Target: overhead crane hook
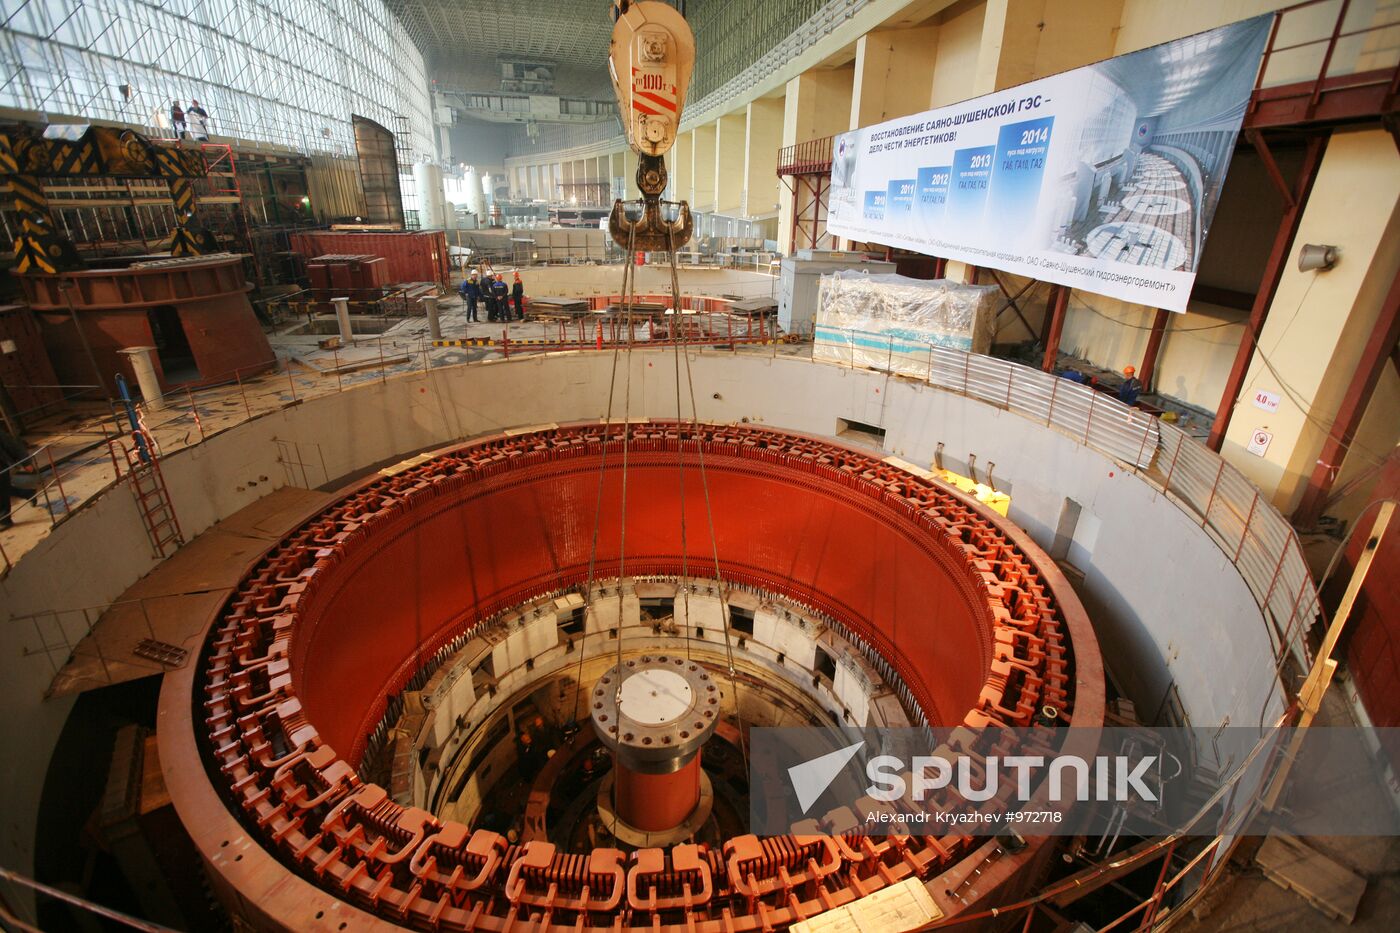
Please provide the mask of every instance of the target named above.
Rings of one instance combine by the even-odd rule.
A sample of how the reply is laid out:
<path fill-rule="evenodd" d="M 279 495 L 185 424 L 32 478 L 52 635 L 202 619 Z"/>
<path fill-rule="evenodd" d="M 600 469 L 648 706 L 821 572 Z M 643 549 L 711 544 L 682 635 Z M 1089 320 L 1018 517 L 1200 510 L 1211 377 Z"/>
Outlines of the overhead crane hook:
<path fill-rule="evenodd" d="M 638 156 L 636 182 L 643 196 L 640 202 L 615 200 L 608 225 L 615 243 L 625 249 L 669 252 L 691 240 L 694 222 L 687 202 L 664 202 L 660 199 L 669 181 L 663 154 L 674 145 L 695 58 L 695 41 L 688 24 L 679 10 L 659 0 L 620 1 L 612 8 L 616 18 L 610 46 L 609 68 L 628 142 Z"/>

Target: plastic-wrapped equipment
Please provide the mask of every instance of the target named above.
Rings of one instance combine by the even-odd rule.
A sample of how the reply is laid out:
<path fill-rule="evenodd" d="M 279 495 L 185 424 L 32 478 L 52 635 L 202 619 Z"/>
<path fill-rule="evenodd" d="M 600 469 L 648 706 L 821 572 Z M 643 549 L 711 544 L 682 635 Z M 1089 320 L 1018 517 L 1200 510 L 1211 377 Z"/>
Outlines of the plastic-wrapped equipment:
<path fill-rule="evenodd" d="M 928 373 L 931 347 L 986 354 L 990 350 L 995 330 L 996 286 L 968 286 L 947 280 L 920 280 L 894 274 L 870 274 L 852 271 L 839 271 L 821 278 L 815 324 L 814 359 L 920 375 Z"/>

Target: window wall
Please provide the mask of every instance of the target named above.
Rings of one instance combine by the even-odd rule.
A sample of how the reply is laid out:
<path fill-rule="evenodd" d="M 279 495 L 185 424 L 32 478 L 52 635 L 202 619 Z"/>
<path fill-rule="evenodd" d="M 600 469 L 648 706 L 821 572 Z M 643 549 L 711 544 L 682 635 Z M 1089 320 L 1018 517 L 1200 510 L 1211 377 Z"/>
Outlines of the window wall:
<path fill-rule="evenodd" d="M 306 153 L 354 154 L 351 113 L 362 114 L 407 137 L 413 156 L 436 158 L 429 90 L 423 56 L 396 17 L 377 0 L 0 0 L 0 106 L 40 112 L 49 116 L 119 121 L 142 127 L 155 135 L 170 135 L 170 103 L 177 98 L 186 110 L 196 98 L 209 113 L 209 133 L 287 146 Z"/>

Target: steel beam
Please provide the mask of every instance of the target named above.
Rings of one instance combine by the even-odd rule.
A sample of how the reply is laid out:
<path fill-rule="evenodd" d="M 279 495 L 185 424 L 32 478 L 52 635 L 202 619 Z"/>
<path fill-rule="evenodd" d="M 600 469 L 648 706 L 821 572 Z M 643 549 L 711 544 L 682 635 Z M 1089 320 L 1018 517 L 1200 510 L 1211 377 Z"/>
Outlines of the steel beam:
<path fill-rule="evenodd" d="M 1162 309 L 1157 309 L 1155 317 L 1141 364 L 1139 368 L 1138 378 L 1142 385 L 1145 392 L 1152 391 L 1156 366 L 1161 346 L 1172 312 Z"/>
<path fill-rule="evenodd" d="M 1060 285 L 1053 288 L 1050 305 L 1047 311 L 1048 325 L 1044 341 L 1045 347 L 1042 370 L 1046 372 L 1054 372 L 1059 346 L 1065 320 L 1071 289 L 1067 286 Z"/>
<path fill-rule="evenodd" d="M 1316 178 L 1326 146 L 1326 134 L 1309 137 L 1303 163 L 1293 187 L 1293 200 L 1286 208 L 1275 235 L 1274 242 L 1233 364 L 1227 380 L 1207 442 L 1208 449 L 1219 453 L 1253 356 L 1253 352 L 1281 280 L 1313 184 Z"/>

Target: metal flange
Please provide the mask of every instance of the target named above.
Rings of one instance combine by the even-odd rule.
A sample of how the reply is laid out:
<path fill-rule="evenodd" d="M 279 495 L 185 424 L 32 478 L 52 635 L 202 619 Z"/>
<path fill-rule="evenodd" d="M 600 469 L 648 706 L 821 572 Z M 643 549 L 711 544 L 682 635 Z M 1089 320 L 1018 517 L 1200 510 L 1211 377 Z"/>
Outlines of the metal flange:
<path fill-rule="evenodd" d="M 629 659 L 609 669 L 595 684 L 590 704 L 593 727 L 603 744 L 616 753 L 622 765 L 641 774 L 670 774 L 686 766 L 714 732 L 720 718 L 721 692 L 718 684 L 703 667 L 682 657 L 662 654 Z"/>

